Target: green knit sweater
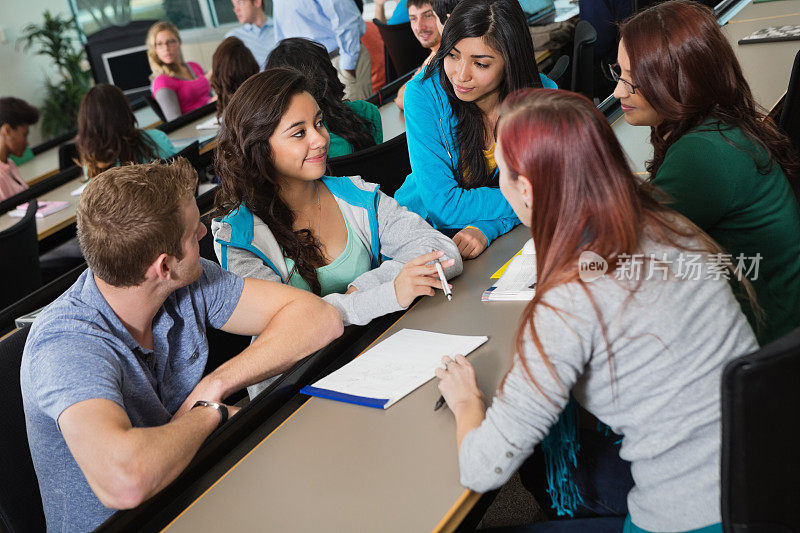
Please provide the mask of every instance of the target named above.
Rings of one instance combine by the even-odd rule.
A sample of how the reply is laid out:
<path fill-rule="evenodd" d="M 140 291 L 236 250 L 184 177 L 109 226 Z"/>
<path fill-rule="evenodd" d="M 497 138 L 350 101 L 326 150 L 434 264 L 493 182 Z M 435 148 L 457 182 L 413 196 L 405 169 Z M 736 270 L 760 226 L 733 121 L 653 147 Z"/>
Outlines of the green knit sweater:
<path fill-rule="evenodd" d="M 671 206 L 704 230 L 731 254 L 734 267 L 741 253 L 746 259 L 744 266 L 752 271 L 747 275 L 757 294 L 758 303 L 765 313 L 765 323 L 758 327 L 748 301 L 741 297 L 742 307 L 762 345 L 775 340 L 800 325 L 800 210 L 784 173 L 777 163 L 772 162 L 766 174 L 759 173 L 756 161 L 761 165 L 769 162 L 766 152 L 739 129 L 709 121 L 684 135 L 668 149 L 663 163 L 656 174 L 653 182 L 673 199 Z M 761 255 L 756 279 L 752 258 Z"/>

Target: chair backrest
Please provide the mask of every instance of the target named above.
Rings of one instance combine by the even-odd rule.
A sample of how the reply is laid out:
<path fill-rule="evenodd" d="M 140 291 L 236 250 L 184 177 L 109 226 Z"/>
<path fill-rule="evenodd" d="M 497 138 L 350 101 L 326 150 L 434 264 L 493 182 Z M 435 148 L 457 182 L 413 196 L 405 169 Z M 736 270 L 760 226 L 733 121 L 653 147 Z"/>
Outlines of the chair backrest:
<path fill-rule="evenodd" d="M 405 73 L 420 66 L 430 52 L 422 46 L 413 34 L 410 23 L 391 25 L 386 24 L 376 19 L 372 19 L 380 33 L 389 56 L 395 73 Z M 387 82 L 394 78 L 389 76 L 387 71 Z"/>
<path fill-rule="evenodd" d="M 0 310 L 37 289 L 41 284 L 41 278 L 39 266 L 39 254 L 36 223 L 35 217 L 38 206 L 36 199 L 31 199 L 26 214 L 16 224 L 0 232 L 0 280 L 4 280 L 0 285 Z"/>
<path fill-rule="evenodd" d="M 395 98 L 400 88 L 404 85 L 414 76 L 416 69 L 414 69 L 393 80 L 382 87 L 375 93 L 365 100 L 379 107 Z"/>
<path fill-rule="evenodd" d="M 13 209 L 17 206 L 48 193 L 64 184 L 77 178 L 81 175 L 83 171 L 81 167 L 74 165 L 59 172 L 55 175 L 40 181 L 31 186 L 25 190 L 0 202 L 0 214 Z"/>
<path fill-rule="evenodd" d="M 62 144 L 58 147 L 59 169 L 62 171 L 70 167 L 77 165 L 76 161 L 79 157 L 77 146 L 75 142 L 69 142 Z"/>
<path fill-rule="evenodd" d="M 0 400 L 3 406 L 3 429 L 0 433 L 0 480 L 0 529 L 11 533 L 45 531 L 45 519 L 37 480 L 28 445 L 20 384 L 20 368 L 23 351 L 29 328 L 23 328 L 0 340 Z"/>
<path fill-rule="evenodd" d="M 570 58 L 566 55 L 561 55 L 556 61 L 549 73 L 545 75 L 554 82 L 560 87 L 562 86 L 559 82 L 566 73 L 569 66 Z"/>
<path fill-rule="evenodd" d="M 575 27 L 574 40 L 572 77 L 571 82 L 571 90 L 580 93 L 589 98 L 593 98 L 594 60 L 594 44 L 597 39 L 597 34 L 590 22 L 584 20 L 580 20 Z"/>
<path fill-rule="evenodd" d="M 800 50 L 795 57 L 787 92 L 784 98 L 782 109 L 779 119 L 779 125 L 790 138 L 796 149 L 800 152 Z"/>
<path fill-rule="evenodd" d="M 171 121 L 162 123 L 156 127 L 160 130 L 168 134 L 192 122 L 196 121 L 209 115 L 216 111 L 216 102 L 211 102 L 187 113 Z"/>
<path fill-rule="evenodd" d="M 167 122 L 167 120 L 160 106 L 156 100 L 149 94 L 143 96 L 144 99 L 157 116 L 162 123 Z"/>
<path fill-rule="evenodd" d="M 201 180 L 203 182 L 205 170 L 202 164 L 199 149 L 199 141 L 194 141 L 170 157 L 161 161 L 165 163 L 171 162 L 180 157 L 186 158 L 191 164 L 198 174 L 198 187 Z M 196 197 L 198 191 L 196 187 L 195 195 Z"/>
<path fill-rule="evenodd" d="M 332 176 L 350 176 L 359 175 L 366 181 L 379 184 L 382 191 L 386 194 L 392 196 L 396 190 L 400 187 L 411 170 L 406 137 L 405 133 L 379 145 L 365 149 L 355 153 L 330 159 L 328 163 L 329 171 Z"/>
<path fill-rule="evenodd" d="M 70 140 L 74 139 L 77 134 L 77 129 L 75 129 L 50 139 L 37 145 L 32 147 L 32 152 L 36 155 L 59 145 Z"/>
<path fill-rule="evenodd" d="M 15 320 L 39 309 L 51 303 L 69 288 L 87 268 L 87 264 L 84 262 L 79 265 L 9 306 L 0 310 L 0 337 L 15 329 Z"/>
<path fill-rule="evenodd" d="M 751 354 L 730 362 L 723 371 L 721 395 L 722 438 L 721 459 L 721 506 L 723 527 L 726 532 L 748 533 L 769 532 L 775 533 L 800 531 L 800 455 L 798 448 L 800 429 L 796 421 L 800 408 L 800 327 L 784 337 Z"/>

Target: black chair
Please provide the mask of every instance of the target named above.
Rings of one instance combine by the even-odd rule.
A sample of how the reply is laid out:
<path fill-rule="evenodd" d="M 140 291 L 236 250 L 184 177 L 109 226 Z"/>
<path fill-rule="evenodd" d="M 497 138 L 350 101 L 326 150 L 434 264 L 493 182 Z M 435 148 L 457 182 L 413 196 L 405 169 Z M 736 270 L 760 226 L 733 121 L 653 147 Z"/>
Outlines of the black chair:
<path fill-rule="evenodd" d="M 582 20 L 577 23 L 575 28 L 573 54 L 573 63 L 570 89 L 592 99 L 594 91 L 594 44 L 597 39 L 597 34 L 590 22 Z"/>
<path fill-rule="evenodd" d="M 382 191 L 391 196 L 400 187 L 411 170 L 406 137 L 404 133 L 379 145 L 350 154 L 330 159 L 328 163 L 329 171 L 332 176 L 350 176 L 359 175 L 366 181 L 379 184 Z"/>
<path fill-rule="evenodd" d="M 167 120 L 160 106 L 156 100 L 149 94 L 142 96 L 152 110 L 153 110 L 159 119 L 162 123 L 167 122 Z M 147 125 L 139 125 L 143 127 Z"/>
<path fill-rule="evenodd" d="M 406 73 L 380 88 L 378 91 L 365 100 L 379 107 L 395 98 L 400 88 L 414 76 L 416 69 L 414 69 Z"/>
<path fill-rule="evenodd" d="M 721 508 L 723 529 L 729 533 L 775 533 L 800 531 L 800 455 L 797 448 L 800 441 L 800 432 L 796 420 L 800 407 L 800 327 L 784 337 L 764 347 L 752 354 L 741 357 L 729 363 L 723 371 L 721 397 L 722 437 L 721 460 Z"/>
<path fill-rule="evenodd" d="M 800 50 L 795 57 L 787 92 L 784 98 L 781 113 L 778 121 L 779 125 L 790 138 L 796 149 L 800 152 Z"/>
<path fill-rule="evenodd" d="M 52 302 L 68 289 L 86 269 L 88 265 L 84 262 L 47 284 L 25 296 L 9 306 L 0 311 L 0 338 L 15 328 L 15 320 L 23 316 L 38 310 Z"/>
<path fill-rule="evenodd" d="M 216 111 L 216 102 L 212 102 L 185 114 L 171 121 L 160 124 L 157 128 L 161 131 L 168 134 L 190 123 L 205 117 Z"/>
<path fill-rule="evenodd" d="M 28 204 L 28 208 L 24 217 L 13 226 L 0 232 L 0 277 L 3 281 L 0 293 L 0 308 L 4 308 L 38 288 L 41 284 L 41 277 L 39 263 L 39 251 L 35 216 L 38 206 L 36 199 L 31 199 Z"/>
<path fill-rule="evenodd" d="M 0 529 L 11 533 L 41 531 L 45 531 L 45 521 L 38 483 L 29 450 L 20 384 L 20 368 L 23 351 L 29 328 L 23 328 L 0 341 L 0 401 L 4 407 L 3 430 L 0 434 L 0 477 L 3 481 L 0 485 Z"/>
<path fill-rule="evenodd" d="M 74 142 L 68 142 L 60 145 L 58 148 L 59 170 L 62 171 L 78 164 L 79 155 L 76 143 Z"/>
<path fill-rule="evenodd" d="M 569 66 L 570 59 L 568 55 L 563 55 L 558 58 L 550 71 L 545 75 L 549 78 L 554 82 L 561 88 L 559 81 L 565 75 L 567 70 Z"/>
<path fill-rule="evenodd" d="M 45 151 L 60 145 L 65 142 L 72 140 L 77 134 L 77 130 L 72 130 L 48 140 L 37 145 L 32 147 L 32 151 L 35 156 Z"/>
<path fill-rule="evenodd" d="M 386 77 L 387 83 L 397 78 L 400 73 L 406 73 L 419 67 L 430 53 L 419 42 L 413 34 L 410 23 L 391 25 L 386 24 L 374 18 L 373 23 L 377 26 L 382 38 L 389 61 L 385 62 L 387 68 Z M 392 70 L 388 69 L 391 64 Z"/>

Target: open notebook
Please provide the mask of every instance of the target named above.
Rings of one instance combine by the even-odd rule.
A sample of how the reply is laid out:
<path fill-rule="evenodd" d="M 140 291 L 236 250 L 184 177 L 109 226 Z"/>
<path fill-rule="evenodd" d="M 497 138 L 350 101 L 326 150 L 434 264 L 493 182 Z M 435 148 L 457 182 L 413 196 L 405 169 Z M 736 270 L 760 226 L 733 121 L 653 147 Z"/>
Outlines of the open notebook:
<path fill-rule="evenodd" d="M 300 391 L 304 394 L 381 409 L 386 409 L 420 386 L 432 379 L 436 368 L 442 367 L 441 361 L 444 356 L 467 355 L 489 339 L 485 336 L 461 336 L 409 329 L 403 329 L 374 346 L 345 366 Z"/>

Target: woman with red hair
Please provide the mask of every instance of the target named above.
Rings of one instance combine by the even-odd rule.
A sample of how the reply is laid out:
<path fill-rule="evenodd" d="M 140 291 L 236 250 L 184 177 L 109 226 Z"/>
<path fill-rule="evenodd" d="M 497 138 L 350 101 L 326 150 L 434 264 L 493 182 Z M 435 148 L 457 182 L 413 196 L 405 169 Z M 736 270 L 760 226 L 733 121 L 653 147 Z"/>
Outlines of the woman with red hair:
<path fill-rule="evenodd" d="M 650 126 L 654 157 L 647 165 L 653 183 L 665 193 L 664 201 L 698 225 L 725 248 L 734 265 L 757 258 L 758 276 L 751 276 L 764 317 L 760 320 L 746 301 L 741 304 L 762 345 L 777 339 L 800 325 L 800 210 L 790 183 L 796 187 L 800 176 L 800 162 L 789 140 L 759 111 L 733 51 L 710 10 L 694 1 L 672 1 L 655 5 L 622 24 L 617 66 L 611 68 L 617 84 L 614 92 L 630 125 Z"/>
<path fill-rule="evenodd" d="M 720 531 L 720 374 L 727 361 L 758 349 L 757 341 L 728 283 L 726 265 L 717 262 L 720 247 L 687 219 L 651 198 L 650 186 L 635 178 L 605 117 L 583 96 L 563 91 L 528 89 L 511 94 L 504 102 L 499 120 L 496 153 L 502 192 L 522 222 L 530 227 L 536 250 L 537 292 L 522 316 L 512 365 L 487 411 L 471 365 L 463 356 L 443 359 L 445 368 L 437 370 L 439 387 L 456 420 L 461 483 L 480 493 L 501 486 L 553 429 L 571 397 L 623 438 L 618 456 L 630 462 L 634 485 L 627 496 L 628 518 L 577 519 L 532 525 L 530 531 L 621 531 L 679 531 Z M 597 458 L 582 441 L 577 465 L 595 463 Z M 584 268 L 588 259 L 608 265 L 604 274 Z M 686 261 L 696 263 L 698 268 L 689 273 Z"/>

